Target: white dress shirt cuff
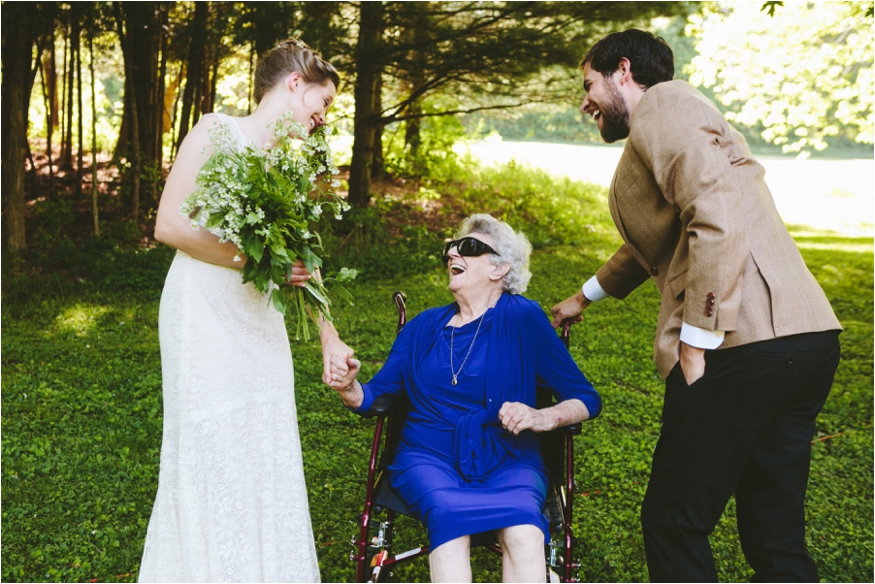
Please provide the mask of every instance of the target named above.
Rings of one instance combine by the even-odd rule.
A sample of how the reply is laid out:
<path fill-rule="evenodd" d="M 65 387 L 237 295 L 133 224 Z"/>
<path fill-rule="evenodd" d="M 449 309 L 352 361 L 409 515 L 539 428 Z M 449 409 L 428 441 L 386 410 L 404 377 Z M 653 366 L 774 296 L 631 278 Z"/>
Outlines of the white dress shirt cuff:
<path fill-rule="evenodd" d="M 715 331 L 699 328 L 684 322 L 683 321 L 680 336 L 680 340 L 685 343 L 694 347 L 705 349 L 716 349 L 724 342 L 725 331 Z"/>
<path fill-rule="evenodd" d="M 595 274 L 582 286 L 583 295 L 591 302 L 597 302 L 610 296 L 606 293 L 600 285 Z"/>

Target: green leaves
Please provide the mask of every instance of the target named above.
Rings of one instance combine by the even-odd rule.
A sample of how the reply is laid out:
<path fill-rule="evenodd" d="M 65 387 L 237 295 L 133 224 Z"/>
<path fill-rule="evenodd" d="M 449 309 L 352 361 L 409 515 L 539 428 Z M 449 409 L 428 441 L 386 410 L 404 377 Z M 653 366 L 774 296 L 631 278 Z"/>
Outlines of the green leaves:
<path fill-rule="evenodd" d="M 186 199 L 180 207 L 182 214 L 196 218 L 192 227 L 197 228 L 201 215 L 207 215 L 204 227 L 219 236 L 221 241 L 233 241 L 247 258 L 242 275 L 244 283 L 252 282 L 259 292 L 270 295 L 272 306 L 284 315 L 289 305 L 283 290 L 295 264 L 300 259 L 312 275 L 324 264 L 315 251 L 321 248 L 321 237 L 314 227 L 326 208 L 335 217 L 348 209 L 345 203 L 327 186 L 336 171 L 326 139 L 328 131 L 323 127 L 308 135 L 307 129 L 293 119 L 290 112 L 276 121 L 273 129 L 275 144 L 270 150 L 241 145 L 224 124 L 209 131 L 216 150 L 199 171 L 196 181 L 199 189 Z M 292 292 L 295 298 L 292 304 L 300 322 L 323 315 L 330 320 L 328 309 L 330 304 L 328 290 L 321 284 L 310 284 L 305 295 L 300 288 Z M 354 278 L 356 272 L 347 270 L 344 274 L 345 282 Z M 309 341 L 309 330 L 305 323 L 299 330 Z"/>
<path fill-rule="evenodd" d="M 304 263 L 310 273 L 314 273 L 317 269 L 322 267 L 322 261 L 314 252 L 311 246 L 308 244 L 302 246 L 299 251 L 299 257 Z"/>
<path fill-rule="evenodd" d="M 766 2 L 761 7 L 758 2 L 732 2 L 713 7 L 705 6 L 704 16 L 694 15 L 685 34 L 697 39 L 697 55 L 685 69 L 693 84 L 711 88 L 727 111 L 727 119 L 735 124 L 758 129 L 766 142 L 781 146 L 784 152 L 810 153 L 823 150 L 837 138 L 864 144 L 873 144 L 873 103 L 875 99 L 875 75 L 873 71 L 872 17 L 864 13 L 865 2 L 790 2 L 775 11 L 776 2 Z"/>
<path fill-rule="evenodd" d="M 337 281 L 341 283 L 348 282 L 352 281 L 357 275 L 358 271 L 354 269 L 350 269 L 344 267 L 339 272 L 336 277 Z"/>
<path fill-rule="evenodd" d="M 257 265 L 261 260 L 264 250 L 264 242 L 254 231 L 250 231 L 243 235 L 243 251 L 248 259 L 247 263 L 252 262 Z"/>

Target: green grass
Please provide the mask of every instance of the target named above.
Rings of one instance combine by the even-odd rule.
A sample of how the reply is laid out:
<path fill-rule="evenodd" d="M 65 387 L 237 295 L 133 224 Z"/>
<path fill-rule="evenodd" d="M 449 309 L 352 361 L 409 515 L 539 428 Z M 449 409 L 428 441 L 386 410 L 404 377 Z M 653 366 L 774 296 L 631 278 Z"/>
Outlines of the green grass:
<path fill-rule="evenodd" d="M 74 273 L 44 272 L 4 277 L 2 312 L 2 581 L 134 581 L 157 483 L 162 409 L 157 313 L 166 253 L 136 254 L 104 250 L 101 261 L 79 262 Z M 604 397 L 605 411 L 577 440 L 575 521 L 583 581 L 642 581 L 648 579 L 638 517 L 659 426 L 663 386 L 650 359 L 659 296 L 648 283 L 623 302 L 607 300 L 588 309 L 584 322 L 572 330 L 571 353 Z M 873 581 L 873 240 L 801 231 L 795 234 L 806 262 L 823 287 L 846 330 L 841 337 L 843 357 L 831 395 L 819 419 L 807 503 L 809 545 L 824 581 Z M 611 254 L 619 242 L 604 208 L 602 190 L 547 179 L 544 175 L 515 167 L 462 182 L 432 184 L 447 217 L 483 209 L 505 217 L 528 232 L 536 244 L 529 296 L 547 308 L 566 297 Z M 355 571 L 348 558 L 355 520 L 364 499 L 364 473 L 373 423 L 349 413 L 320 381 L 321 359 L 318 343 L 293 342 L 299 419 L 313 522 L 323 581 L 352 581 Z M 367 270 L 350 289 L 356 305 L 336 308 L 339 331 L 363 361 L 363 379 L 379 369 L 393 340 L 396 319 L 390 293 L 398 289 L 408 293 L 410 314 L 452 301 L 436 258 L 441 234 L 413 229 L 392 240 L 371 230 L 378 218 L 364 218 L 352 244 L 334 249 L 335 260 L 350 265 L 359 253 Z M 732 501 L 711 540 L 721 581 L 746 581 L 752 576 L 739 549 Z M 473 555 L 476 581 L 500 580 L 499 560 L 479 551 Z M 394 570 L 397 581 L 428 581 L 427 562 L 416 562 Z M 425 540 L 419 526 L 408 525 L 400 544 Z M 382 251 L 382 264 L 373 247 L 390 243 L 397 247 Z"/>

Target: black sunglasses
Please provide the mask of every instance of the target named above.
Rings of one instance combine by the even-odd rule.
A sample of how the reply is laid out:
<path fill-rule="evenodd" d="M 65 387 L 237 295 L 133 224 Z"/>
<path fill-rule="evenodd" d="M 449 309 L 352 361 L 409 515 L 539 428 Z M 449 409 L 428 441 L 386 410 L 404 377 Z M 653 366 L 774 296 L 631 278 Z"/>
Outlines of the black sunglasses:
<path fill-rule="evenodd" d="M 492 247 L 478 239 L 471 237 L 464 237 L 459 239 L 448 242 L 444 247 L 442 253 L 442 261 L 445 265 L 449 259 L 449 252 L 452 247 L 456 247 L 459 255 L 467 257 L 476 257 L 488 253 L 499 255 Z"/>

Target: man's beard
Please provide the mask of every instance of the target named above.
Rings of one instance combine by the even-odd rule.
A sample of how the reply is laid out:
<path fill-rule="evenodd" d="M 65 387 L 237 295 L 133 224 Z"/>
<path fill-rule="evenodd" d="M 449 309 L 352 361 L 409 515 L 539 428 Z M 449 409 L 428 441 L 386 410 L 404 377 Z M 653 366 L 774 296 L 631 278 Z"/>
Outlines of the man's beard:
<path fill-rule="evenodd" d="M 624 99 L 622 95 L 611 80 L 606 80 L 605 85 L 607 89 L 609 102 L 601 104 L 600 111 L 603 125 L 600 131 L 603 140 L 608 143 L 612 143 L 627 138 L 630 131 L 630 115 Z"/>

